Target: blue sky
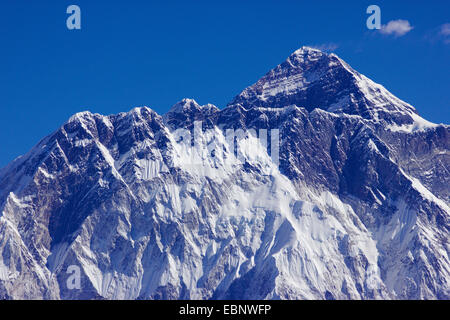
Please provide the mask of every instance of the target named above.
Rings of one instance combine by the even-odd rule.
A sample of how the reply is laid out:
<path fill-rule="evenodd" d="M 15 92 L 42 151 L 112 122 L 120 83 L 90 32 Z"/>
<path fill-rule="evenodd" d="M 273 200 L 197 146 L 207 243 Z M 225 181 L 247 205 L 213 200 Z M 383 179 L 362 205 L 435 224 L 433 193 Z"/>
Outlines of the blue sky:
<path fill-rule="evenodd" d="M 56 129 L 74 113 L 85 110 L 106 114 L 127 111 L 136 106 L 147 105 L 161 114 L 184 97 L 195 98 L 200 104 L 213 103 L 221 108 L 243 89 L 257 80 L 302 45 L 319 46 L 331 48 L 357 70 L 384 86 L 400 98 L 414 105 L 423 117 L 434 122 L 450 124 L 450 87 L 449 83 L 450 59 L 450 20 L 450 2 L 446 0 L 408 1 L 295 1 L 279 0 L 215 1 L 73 0 L 69 1 L 59 0 L 48 1 L 2 0 L 0 4 L 0 167 L 27 151 L 42 138 Z M 394 34 L 384 34 L 366 28 L 366 7 L 376 3 L 381 9 L 381 23 L 387 26 L 389 21 L 401 19 L 408 21 L 413 29 L 401 36 Z M 81 30 L 67 30 L 66 25 L 66 7 L 76 3 L 81 9 Z"/>

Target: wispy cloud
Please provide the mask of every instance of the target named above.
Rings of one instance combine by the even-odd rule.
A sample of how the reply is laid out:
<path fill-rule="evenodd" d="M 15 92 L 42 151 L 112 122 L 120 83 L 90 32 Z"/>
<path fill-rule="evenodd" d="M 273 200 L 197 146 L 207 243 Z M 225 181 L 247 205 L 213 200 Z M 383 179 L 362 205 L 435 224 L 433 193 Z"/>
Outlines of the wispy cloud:
<path fill-rule="evenodd" d="M 386 25 L 382 25 L 380 31 L 382 33 L 388 35 L 394 35 L 395 37 L 399 37 L 403 36 L 412 30 L 413 28 L 408 20 L 404 20 L 401 19 L 397 20 L 393 20 L 389 21 Z"/>
<path fill-rule="evenodd" d="M 446 44 L 450 44 L 450 23 L 445 23 L 441 25 L 428 31 L 426 35 L 425 34 L 425 39 L 431 42 L 431 43 L 435 43 L 442 42 Z"/>
<path fill-rule="evenodd" d="M 322 51 L 329 51 L 327 52 L 335 51 L 339 46 L 338 44 L 334 43 L 322 43 L 324 44 L 310 45 L 310 47 L 321 50 Z"/>
<path fill-rule="evenodd" d="M 440 29 L 440 34 L 445 36 L 449 36 L 450 34 L 450 23 L 446 23 L 442 25 Z"/>

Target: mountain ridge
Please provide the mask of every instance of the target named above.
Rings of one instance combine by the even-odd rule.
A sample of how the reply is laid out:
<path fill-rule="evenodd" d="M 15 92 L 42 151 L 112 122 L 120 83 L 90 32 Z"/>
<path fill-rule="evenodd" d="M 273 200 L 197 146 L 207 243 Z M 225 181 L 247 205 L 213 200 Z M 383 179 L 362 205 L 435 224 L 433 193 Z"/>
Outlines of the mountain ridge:
<path fill-rule="evenodd" d="M 147 107 L 134 108 L 129 112 L 106 116 L 84 112 L 74 115 L 56 131 L 42 140 L 28 153 L 0 170 L 0 297 L 34 299 L 415 299 L 448 299 L 450 272 L 448 234 L 450 227 L 449 192 L 450 126 L 427 123 L 413 108 L 357 73 L 349 80 L 345 62 L 336 56 L 308 48 L 300 48 L 286 60 L 240 94 L 223 110 L 211 105 L 200 106 L 193 99 L 183 99 L 162 116 Z M 79 266 L 81 274 L 81 289 L 70 289 L 67 285 L 69 266 Z M 279 132 L 279 166 L 273 160 L 273 140 L 262 143 L 260 130 L 267 130 L 270 138 Z M 242 157 L 237 156 L 225 133 L 230 129 L 243 131 L 235 137 Z M 178 129 L 193 133 L 193 142 L 179 139 Z M 258 130 L 258 137 L 248 133 L 253 129 Z M 347 104 L 335 105 L 347 97 Z M 313 107 L 322 100 L 322 107 Z"/>

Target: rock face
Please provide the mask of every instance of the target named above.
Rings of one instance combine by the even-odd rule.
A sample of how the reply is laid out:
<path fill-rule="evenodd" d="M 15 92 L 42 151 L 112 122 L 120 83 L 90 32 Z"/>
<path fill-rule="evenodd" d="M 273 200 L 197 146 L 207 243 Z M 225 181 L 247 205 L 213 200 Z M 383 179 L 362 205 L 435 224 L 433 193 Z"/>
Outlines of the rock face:
<path fill-rule="evenodd" d="M 211 105 L 201 106 L 189 98 L 179 102 L 164 117 L 145 107 L 116 115 L 106 116 L 85 112 L 74 115 L 58 130 L 44 139 L 27 154 L 0 170 L 0 298 L 7 299 L 450 299 L 449 229 L 450 225 L 449 192 L 450 126 L 430 123 L 419 117 L 414 108 L 357 72 L 335 55 L 303 47 L 253 85 L 242 92 L 223 111 Z M 71 268 L 79 270 L 79 286 L 71 286 L 74 275 Z"/>

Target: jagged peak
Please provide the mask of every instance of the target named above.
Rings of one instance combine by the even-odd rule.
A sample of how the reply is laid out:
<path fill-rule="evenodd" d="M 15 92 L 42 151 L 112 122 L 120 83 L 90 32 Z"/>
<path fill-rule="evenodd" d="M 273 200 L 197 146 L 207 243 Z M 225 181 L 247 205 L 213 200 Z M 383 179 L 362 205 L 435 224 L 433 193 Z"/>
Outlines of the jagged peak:
<path fill-rule="evenodd" d="M 272 70 L 286 70 L 300 74 L 305 78 L 309 75 L 306 74 L 309 70 L 313 70 L 318 74 L 323 74 L 328 72 L 332 68 L 338 68 L 355 78 L 359 78 L 360 74 L 341 58 L 333 53 L 328 53 L 315 48 L 304 46 L 294 52 L 282 63 Z"/>
<path fill-rule="evenodd" d="M 377 122 L 382 119 L 389 123 L 410 123 L 414 121 L 413 116 L 416 112 L 412 106 L 396 97 L 383 87 L 358 72 L 342 59 L 333 53 L 327 53 L 315 48 L 304 46 L 294 52 L 282 63 L 271 70 L 254 84 L 248 87 L 232 100 L 229 106 L 239 104 L 247 108 L 260 107 L 281 108 L 291 104 L 303 107 L 310 111 L 315 108 L 319 108 L 337 113 L 343 113 L 357 115 Z"/>
<path fill-rule="evenodd" d="M 328 56 L 328 54 L 318 49 L 306 46 L 303 46 L 295 51 L 289 56 L 288 60 L 291 59 L 299 59 L 299 58 L 308 60 L 311 59 L 316 59 L 320 57 L 327 56 Z"/>
<path fill-rule="evenodd" d="M 131 110 L 125 114 L 132 115 L 134 115 L 139 117 L 144 116 L 144 117 L 148 115 L 152 114 L 156 115 L 157 114 L 154 110 L 147 106 L 139 106 L 141 107 L 136 107 Z"/>
<path fill-rule="evenodd" d="M 214 105 L 209 103 L 205 105 L 200 105 L 193 99 L 187 98 L 185 98 L 173 105 L 167 113 L 167 114 L 172 113 L 177 113 L 192 112 L 209 111 L 214 112 L 220 110 Z"/>
<path fill-rule="evenodd" d="M 94 115 L 89 111 L 82 111 L 76 113 L 69 118 L 66 123 L 68 123 L 77 122 L 85 119 L 88 118 L 92 117 Z"/>
<path fill-rule="evenodd" d="M 157 113 L 157 112 L 147 106 L 138 106 L 140 107 L 135 107 L 129 111 L 127 112 L 123 112 L 116 114 L 110 115 L 107 117 L 118 119 L 128 118 L 131 119 L 144 119 L 154 117 L 160 117 Z"/>
<path fill-rule="evenodd" d="M 292 53 L 294 54 L 292 55 L 299 55 L 307 53 L 324 53 L 321 50 L 310 46 L 303 46 Z"/>
<path fill-rule="evenodd" d="M 187 98 L 183 98 L 183 99 L 175 104 L 170 108 L 169 113 L 177 113 L 182 112 L 187 109 L 192 109 L 192 108 L 196 109 L 200 109 L 202 107 L 193 99 Z"/>

